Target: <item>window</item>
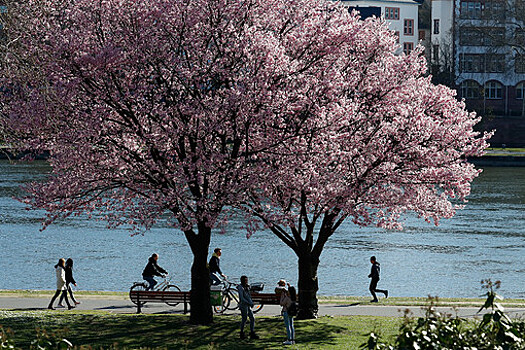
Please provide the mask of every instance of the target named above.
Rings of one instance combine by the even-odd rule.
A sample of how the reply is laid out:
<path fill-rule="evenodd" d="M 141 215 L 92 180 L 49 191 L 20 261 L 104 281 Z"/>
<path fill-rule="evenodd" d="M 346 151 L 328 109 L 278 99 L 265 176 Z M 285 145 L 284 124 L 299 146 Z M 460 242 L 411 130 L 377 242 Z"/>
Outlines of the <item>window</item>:
<path fill-rule="evenodd" d="M 525 95 L 525 82 L 520 82 L 516 87 L 516 99 L 524 99 Z"/>
<path fill-rule="evenodd" d="M 440 32 L 440 20 L 438 19 L 434 19 L 433 33 L 435 34 L 439 34 Z"/>
<path fill-rule="evenodd" d="M 485 60 L 486 66 L 485 72 L 496 73 L 500 73 L 504 72 L 505 66 L 505 55 L 501 54 L 486 54 Z"/>
<path fill-rule="evenodd" d="M 419 30 L 418 40 L 420 41 L 424 41 L 426 39 L 426 35 L 425 30 Z"/>
<path fill-rule="evenodd" d="M 482 54 L 461 54 L 460 57 L 460 71 L 463 72 L 483 72 L 484 70 L 484 55 Z"/>
<path fill-rule="evenodd" d="M 502 93 L 503 89 L 502 88 L 502 84 L 496 81 L 492 81 L 485 83 L 485 97 L 488 99 L 502 99 Z"/>
<path fill-rule="evenodd" d="M 484 6 L 483 13 L 483 17 L 487 19 L 491 19 L 500 20 L 505 18 L 505 3 L 500 1 L 495 0 L 497 1 L 486 1 Z"/>
<path fill-rule="evenodd" d="M 432 52 L 433 56 L 433 60 L 435 63 L 439 63 L 439 45 L 433 45 Z"/>
<path fill-rule="evenodd" d="M 399 8 L 389 7 L 385 7 L 385 19 L 395 20 L 399 20 L 400 10 Z"/>
<path fill-rule="evenodd" d="M 481 2 L 473 1 L 463 1 L 461 2 L 460 11 L 460 17 L 466 19 L 481 19 L 481 8 L 482 10 Z"/>
<path fill-rule="evenodd" d="M 404 22 L 404 35 L 414 35 L 414 20 L 410 19 L 405 19 Z"/>
<path fill-rule="evenodd" d="M 464 46 L 479 46 L 483 44 L 483 37 L 482 32 L 479 28 L 469 27 L 461 27 L 459 32 L 460 44 Z"/>
<path fill-rule="evenodd" d="M 407 55 L 413 50 L 414 46 L 415 45 L 411 42 L 407 42 L 403 43 L 403 52 Z"/>
<path fill-rule="evenodd" d="M 525 29 L 519 28 L 520 29 L 516 29 L 514 35 L 515 44 L 518 46 L 525 46 Z"/>
<path fill-rule="evenodd" d="M 505 44 L 505 28 L 497 27 L 495 28 L 483 28 L 483 44 L 487 46 L 500 46 Z"/>
<path fill-rule="evenodd" d="M 524 74 L 525 72 L 525 55 L 516 55 L 515 58 L 515 72 L 517 73 Z"/>
<path fill-rule="evenodd" d="M 479 99 L 480 97 L 480 87 L 478 83 L 476 81 L 472 80 L 467 80 L 463 82 L 462 81 L 460 88 L 461 96 L 466 99 Z"/>
<path fill-rule="evenodd" d="M 505 44 L 505 27 L 470 27 L 462 26 L 459 32 L 460 44 L 464 46 L 496 46 Z"/>
<path fill-rule="evenodd" d="M 397 38 L 396 43 L 398 43 L 399 45 L 400 41 L 400 35 L 399 31 L 395 31 L 394 34 Z"/>

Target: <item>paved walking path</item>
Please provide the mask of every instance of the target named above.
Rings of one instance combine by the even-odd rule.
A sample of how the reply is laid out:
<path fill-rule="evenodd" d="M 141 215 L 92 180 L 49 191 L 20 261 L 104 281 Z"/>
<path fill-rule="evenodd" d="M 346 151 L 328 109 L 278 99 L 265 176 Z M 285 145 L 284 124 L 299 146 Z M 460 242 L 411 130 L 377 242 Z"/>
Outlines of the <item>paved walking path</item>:
<path fill-rule="evenodd" d="M 407 309 L 416 317 L 424 315 L 424 310 L 419 306 L 395 306 L 376 304 L 372 305 L 354 303 L 356 304 L 320 304 L 319 315 L 344 316 L 360 315 L 377 316 L 401 317 Z M 114 296 L 79 296 L 78 298 L 81 304 L 77 306 L 77 310 L 95 310 L 113 313 L 124 313 L 131 314 L 136 312 L 136 307 L 130 300 L 124 297 Z M 46 310 L 50 297 L 0 296 L 0 310 L 31 310 L 29 311 Z M 164 304 L 156 303 L 148 303 L 143 308 L 143 313 L 183 313 L 183 307 L 181 303 L 176 307 L 171 307 Z M 280 307 L 276 305 L 265 305 L 258 315 L 274 316 L 280 314 Z M 471 307 L 462 307 L 457 309 L 457 314 L 462 317 L 475 317 L 479 308 Z M 509 308 L 505 310 L 512 317 L 525 317 L 525 308 Z M 438 311 L 456 315 L 456 311 L 450 307 L 439 307 Z M 239 313 L 237 310 L 225 313 L 230 315 Z M 57 312 L 67 311 L 67 309 L 57 308 Z"/>

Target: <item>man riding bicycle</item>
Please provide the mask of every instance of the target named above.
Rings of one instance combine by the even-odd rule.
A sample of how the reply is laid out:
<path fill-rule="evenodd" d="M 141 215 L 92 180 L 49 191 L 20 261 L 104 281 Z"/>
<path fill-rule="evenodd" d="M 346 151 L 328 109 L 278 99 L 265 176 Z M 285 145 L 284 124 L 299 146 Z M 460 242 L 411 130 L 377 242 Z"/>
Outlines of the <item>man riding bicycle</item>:
<path fill-rule="evenodd" d="M 169 273 L 157 264 L 159 256 L 158 254 L 154 253 L 149 259 L 147 264 L 142 274 L 144 280 L 145 280 L 149 283 L 149 287 L 146 288 L 146 290 L 152 290 L 157 283 L 158 282 L 154 279 L 154 275 L 155 276 L 163 277 Z"/>
<path fill-rule="evenodd" d="M 223 274 L 220 268 L 220 258 L 222 254 L 222 252 L 221 248 L 215 248 L 213 253 L 212 256 L 209 261 L 209 265 L 210 279 L 211 285 L 219 285 L 221 282 L 221 278 L 218 276 L 222 276 L 222 278 L 226 278 L 226 275 Z"/>

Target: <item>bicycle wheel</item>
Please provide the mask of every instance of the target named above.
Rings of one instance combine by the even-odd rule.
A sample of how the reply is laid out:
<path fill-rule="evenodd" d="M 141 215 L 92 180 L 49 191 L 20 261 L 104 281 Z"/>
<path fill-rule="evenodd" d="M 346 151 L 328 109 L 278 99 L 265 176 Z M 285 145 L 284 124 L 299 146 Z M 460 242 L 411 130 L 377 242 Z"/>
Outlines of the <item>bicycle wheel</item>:
<path fill-rule="evenodd" d="M 253 313 L 257 313 L 258 312 L 263 308 L 263 304 L 255 304 L 253 308 L 252 309 Z"/>
<path fill-rule="evenodd" d="M 134 283 L 132 287 L 130 289 L 130 298 L 132 302 L 136 305 L 138 305 L 137 300 L 137 299 L 132 297 L 131 294 L 132 291 L 145 291 L 147 287 L 148 286 L 144 283 L 138 282 L 136 283 Z M 140 304 L 141 306 L 145 304 L 147 302 L 141 302 Z"/>
<path fill-rule="evenodd" d="M 162 291 L 176 292 L 181 292 L 180 288 L 178 286 L 169 284 L 171 285 L 167 285 Z M 168 305 L 174 307 L 178 305 L 180 303 L 178 302 L 164 302 Z"/>
<path fill-rule="evenodd" d="M 226 291 L 226 293 L 229 297 L 229 301 L 227 305 L 224 307 L 228 310 L 234 310 L 238 308 L 239 301 L 237 289 L 235 288 L 228 288 Z"/>
<path fill-rule="evenodd" d="M 213 308 L 216 313 L 222 313 L 226 310 L 227 310 L 230 304 L 231 300 L 231 299 L 226 290 L 222 294 L 222 305 L 220 306 L 214 306 Z"/>

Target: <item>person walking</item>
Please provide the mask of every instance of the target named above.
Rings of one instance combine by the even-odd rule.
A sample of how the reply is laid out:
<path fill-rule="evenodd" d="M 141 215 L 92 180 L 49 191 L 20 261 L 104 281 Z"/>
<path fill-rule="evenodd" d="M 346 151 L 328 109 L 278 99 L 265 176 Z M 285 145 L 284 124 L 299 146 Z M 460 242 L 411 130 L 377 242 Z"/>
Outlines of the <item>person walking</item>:
<path fill-rule="evenodd" d="M 162 277 L 168 274 L 168 272 L 158 265 L 157 260 L 158 262 L 159 255 L 154 252 L 148 260 L 148 262 L 142 273 L 143 279 L 147 281 L 149 285 L 145 290 L 149 290 L 153 289 L 157 282 L 153 277 L 156 276 Z"/>
<path fill-rule="evenodd" d="M 282 345 L 291 345 L 295 344 L 295 330 L 293 322 L 293 316 L 288 313 L 289 309 L 293 303 L 289 290 L 291 285 L 282 279 L 278 281 L 278 285 L 275 289 L 275 293 L 280 296 L 280 306 L 282 306 L 281 313 L 283 317 L 286 330 L 287 340 Z"/>
<path fill-rule="evenodd" d="M 80 302 L 76 300 L 73 294 L 72 288 L 71 285 L 72 283 L 75 287 L 77 286 L 76 282 L 73 277 L 73 259 L 69 258 L 68 258 L 65 263 L 65 269 L 66 291 L 69 292 L 71 299 L 74 303 L 76 305 L 80 304 Z M 62 303 L 64 299 L 64 295 L 63 294 L 60 298 L 58 306 L 63 307 L 64 307 Z"/>
<path fill-rule="evenodd" d="M 54 266 L 56 271 L 56 277 L 57 289 L 48 306 L 48 309 L 55 310 L 53 304 L 56 299 L 61 293 L 64 298 L 69 310 L 70 310 L 76 306 L 71 306 L 67 297 L 66 285 L 65 268 L 65 259 L 60 258 L 57 265 Z"/>
<path fill-rule="evenodd" d="M 250 339 L 259 339 L 254 330 L 255 322 L 253 312 L 251 308 L 254 306 L 250 293 L 250 287 L 248 283 L 248 276 L 241 276 L 240 280 L 241 284 L 237 288 L 239 296 L 239 308 L 241 312 L 240 337 L 240 339 L 245 339 L 244 327 L 249 316 L 250 322 Z"/>
<path fill-rule="evenodd" d="M 222 249 L 220 248 L 215 248 L 211 258 L 210 257 L 209 264 L 209 268 L 211 285 L 218 285 L 221 283 L 221 279 L 219 276 L 223 277 L 221 278 L 226 278 L 226 275 L 223 274 L 220 268 L 220 258 L 222 254 Z"/>
<path fill-rule="evenodd" d="M 374 303 L 378 302 L 378 299 L 376 295 L 376 292 L 383 293 L 385 296 L 385 298 L 388 298 L 388 290 L 383 290 L 377 289 L 377 284 L 380 279 L 380 265 L 375 256 L 370 257 L 370 261 L 372 265 L 371 269 L 371 273 L 367 276 L 372 279 L 371 280 L 370 284 L 369 289 L 374 299 L 370 301 Z"/>

